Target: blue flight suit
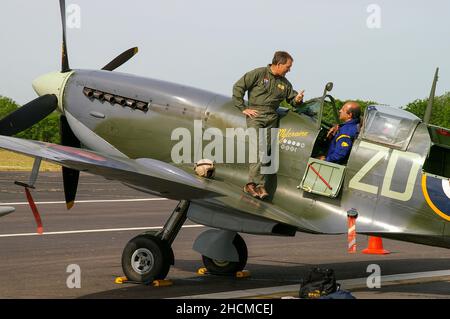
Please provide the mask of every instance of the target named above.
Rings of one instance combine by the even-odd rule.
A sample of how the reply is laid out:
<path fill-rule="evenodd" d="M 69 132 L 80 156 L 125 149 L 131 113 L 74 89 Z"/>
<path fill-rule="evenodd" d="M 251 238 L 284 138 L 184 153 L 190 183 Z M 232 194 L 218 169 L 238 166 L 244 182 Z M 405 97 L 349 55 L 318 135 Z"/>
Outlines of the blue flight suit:
<path fill-rule="evenodd" d="M 352 146 L 353 141 L 356 137 L 358 133 L 358 129 L 359 119 L 353 119 L 340 125 L 338 130 L 334 136 L 332 140 L 326 157 L 326 161 L 340 164 L 344 164 L 347 160 Z"/>

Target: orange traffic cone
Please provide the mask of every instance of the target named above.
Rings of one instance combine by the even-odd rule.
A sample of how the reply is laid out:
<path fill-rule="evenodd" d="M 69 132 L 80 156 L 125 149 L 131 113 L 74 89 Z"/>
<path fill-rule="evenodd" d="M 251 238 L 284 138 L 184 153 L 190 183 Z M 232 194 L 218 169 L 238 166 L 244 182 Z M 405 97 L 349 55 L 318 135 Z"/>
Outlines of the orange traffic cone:
<path fill-rule="evenodd" d="M 380 254 L 378 255 L 386 254 L 390 254 L 390 251 L 388 251 L 383 248 L 382 239 L 383 238 L 373 236 L 369 236 L 369 239 L 368 248 L 362 250 L 362 253 L 367 254 Z"/>

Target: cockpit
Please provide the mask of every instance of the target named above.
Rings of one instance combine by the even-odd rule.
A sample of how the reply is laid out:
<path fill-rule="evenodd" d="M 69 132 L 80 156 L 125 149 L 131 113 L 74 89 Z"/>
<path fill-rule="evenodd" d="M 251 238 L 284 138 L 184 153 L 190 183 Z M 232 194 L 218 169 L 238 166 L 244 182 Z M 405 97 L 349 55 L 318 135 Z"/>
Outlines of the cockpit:
<path fill-rule="evenodd" d="M 329 141 L 326 137 L 328 130 L 334 124 L 327 122 L 340 123 L 339 117 L 335 101 L 332 96 L 326 92 L 330 90 L 325 89 L 323 96 L 318 98 L 307 101 L 298 112 L 304 116 L 308 116 L 315 124 L 317 129 L 317 134 L 312 152 L 308 161 L 306 170 L 299 186 L 304 191 L 333 198 L 337 197 L 341 188 L 345 174 L 347 163 L 343 162 L 339 164 L 323 160 L 323 155 L 329 150 Z M 412 137 L 418 125 L 421 121 L 418 117 L 401 109 L 382 105 L 371 105 L 366 108 L 363 119 L 360 124 L 359 129 L 358 139 L 364 140 L 391 148 L 406 151 L 410 143 Z"/>
<path fill-rule="evenodd" d="M 311 153 L 307 163 L 305 172 L 301 181 L 298 187 L 306 192 L 334 198 L 338 196 L 344 180 L 346 166 L 326 161 L 320 158 L 327 153 L 329 146 L 329 140 L 326 138 L 328 131 L 333 125 L 332 123 L 340 124 L 340 121 L 334 98 L 328 94 L 332 89 L 333 85 L 330 81 L 325 87 L 323 95 L 320 97 L 305 101 L 301 107 L 295 111 L 303 117 L 311 120 L 317 132 L 315 138 Z"/>
<path fill-rule="evenodd" d="M 401 109 L 386 106 L 372 105 L 366 109 L 363 123 L 360 134 L 362 139 L 384 145 L 401 150 L 406 150 L 413 134 L 420 121 L 420 119 L 414 115 Z"/>

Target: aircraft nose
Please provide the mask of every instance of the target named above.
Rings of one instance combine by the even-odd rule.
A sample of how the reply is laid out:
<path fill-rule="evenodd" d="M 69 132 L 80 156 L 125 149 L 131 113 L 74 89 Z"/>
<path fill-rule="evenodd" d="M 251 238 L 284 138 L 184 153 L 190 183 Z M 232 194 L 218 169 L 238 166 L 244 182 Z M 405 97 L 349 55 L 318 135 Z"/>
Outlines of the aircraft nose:
<path fill-rule="evenodd" d="M 57 96 L 58 100 L 58 104 L 62 109 L 62 101 L 64 89 L 66 83 L 69 77 L 73 72 L 68 72 L 64 73 L 58 72 L 52 72 L 40 76 L 33 81 L 32 84 L 34 91 L 40 96 L 47 94 L 53 94 Z"/>

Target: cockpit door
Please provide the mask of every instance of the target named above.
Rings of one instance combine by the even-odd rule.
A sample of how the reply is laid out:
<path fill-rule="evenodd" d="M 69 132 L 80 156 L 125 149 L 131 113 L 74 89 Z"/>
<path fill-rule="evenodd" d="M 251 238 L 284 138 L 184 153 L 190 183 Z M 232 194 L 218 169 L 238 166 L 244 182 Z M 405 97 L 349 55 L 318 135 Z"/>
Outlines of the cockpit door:
<path fill-rule="evenodd" d="M 303 191 L 333 198 L 337 197 L 341 188 L 343 183 L 346 166 L 321 160 L 314 158 L 310 158 L 304 175 L 299 186 Z"/>

